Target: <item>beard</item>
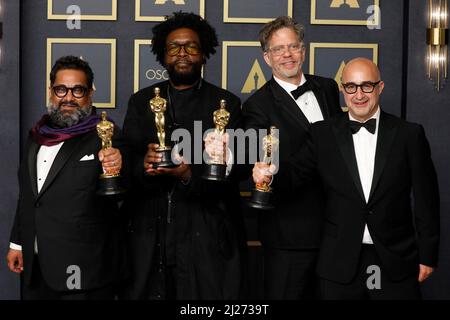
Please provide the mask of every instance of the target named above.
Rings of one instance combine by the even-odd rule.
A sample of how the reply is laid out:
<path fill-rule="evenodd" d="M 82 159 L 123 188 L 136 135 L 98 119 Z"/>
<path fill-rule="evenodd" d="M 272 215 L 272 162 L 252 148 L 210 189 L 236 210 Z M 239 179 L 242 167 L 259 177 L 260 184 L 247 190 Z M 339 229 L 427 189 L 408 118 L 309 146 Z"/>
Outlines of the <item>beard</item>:
<path fill-rule="evenodd" d="M 280 67 L 278 68 L 278 72 L 286 78 L 294 78 L 298 76 L 302 73 L 302 64 L 299 65 L 292 69 L 286 69 L 282 67 Z"/>
<path fill-rule="evenodd" d="M 180 72 L 176 70 L 176 63 L 166 65 L 166 67 L 171 81 L 175 86 L 182 85 L 189 85 L 187 86 L 194 85 L 201 77 L 202 63 L 190 64 L 191 68 L 187 71 Z"/>
<path fill-rule="evenodd" d="M 50 117 L 50 122 L 54 127 L 61 128 L 65 128 L 70 127 L 77 124 L 87 117 L 91 115 L 92 111 L 92 106 L 91 104 L 81 107 L 75 102 L 61 102 L 57 105 L 50 103 L 47 108 L 48 114 Z M 61 104 L 71 105 L 77 107 L 74 111 L 70 113 L 61 111 Z"/>

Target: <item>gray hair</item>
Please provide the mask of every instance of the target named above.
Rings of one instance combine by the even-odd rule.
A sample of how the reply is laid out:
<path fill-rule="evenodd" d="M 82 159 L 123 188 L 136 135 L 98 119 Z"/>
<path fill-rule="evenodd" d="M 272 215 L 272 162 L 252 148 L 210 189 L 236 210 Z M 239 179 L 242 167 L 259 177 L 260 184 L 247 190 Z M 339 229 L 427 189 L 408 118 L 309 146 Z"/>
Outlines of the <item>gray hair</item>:
<path fill-rule="evenodd" d="M 299 42 L 303 44 L 304 38 L 304 33 L 305 31 L 304 26 L 296 22 L 293 18 L 286 16 L 281 16 L 263 26 L 259 33 L 259 39 L 262 49 L 265 53 L 269 49 L 268 44 L 273 33 L 280 29 L 284 28 L 288 28 L 292 30 L 296 33 Z"/>

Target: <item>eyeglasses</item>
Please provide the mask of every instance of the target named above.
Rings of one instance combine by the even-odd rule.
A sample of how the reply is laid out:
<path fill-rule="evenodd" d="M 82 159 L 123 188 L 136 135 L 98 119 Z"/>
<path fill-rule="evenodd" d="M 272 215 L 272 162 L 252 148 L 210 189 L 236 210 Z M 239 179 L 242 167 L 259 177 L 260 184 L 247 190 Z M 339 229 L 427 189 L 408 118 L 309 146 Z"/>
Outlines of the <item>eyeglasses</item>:
<path fill-rule="evenodd" d="M 86 94 L 88 92 L 88 88 L 83 86 L 75 86 L 70 88 L 65 86 L 66 85 L 60 85 L 56 86 L 53 86 L 52 88 L 55 95 L 59 98 L 63 98 L 67 95 L 70 90 L 71 92 L 73 97 L 78 98 L 83 98 Z"/>
<path fill-rule="evenodd" d="M 185 44 L 180 44 L 172 42 L 167 45 L 166 50 L 167 54 L 170 56 L 174 56 L 178 55 L 181 50 L 181 48 L 184 48 L 184 50 L 187 54 L 192 55 L 198 55 L 201 53 L 201 49 L 199 45 L 197 43 L 193 42 L 189 42 Z"/>
<path fill-rule="evenodd" d="M 286 46 L 287 45 L 281 45 L 270 48 L 267 50 L 269 51 L 275 56 L 279 56 L 285 54 L 287 50 L 292 53 L 297 53 L 301 51 L 303 47 L 304 46 L 300 43 L 293 43 Z"/>
<path fill-rule="evenodd" d="M 342 83 L 342 86 L 347 94 L 353 94 L 357 92 L 359 86 L 361 88 L 362 92 L 367 93 L 372 93 L 377 85 L 382 81 L 380 80 L 376 82 L 362 82 L 364 83 L 358 85 L 354 83 L 345 83 L 347 84 Z"/>

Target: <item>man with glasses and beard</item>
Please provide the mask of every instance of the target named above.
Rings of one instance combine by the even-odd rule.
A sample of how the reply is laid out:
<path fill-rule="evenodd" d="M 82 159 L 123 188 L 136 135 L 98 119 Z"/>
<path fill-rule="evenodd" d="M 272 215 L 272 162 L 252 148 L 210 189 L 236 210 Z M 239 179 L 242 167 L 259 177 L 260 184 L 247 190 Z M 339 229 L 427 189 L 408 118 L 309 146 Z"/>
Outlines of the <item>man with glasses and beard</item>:
<path fill-rule="evenodd" d="M 47 113 L 30 131 L 26 146 L 26 150 L 19 169 L 19 182 L 20 192 L 16 214 L 10 240 L 10 249 L 7 256 L 8 267 L 11 271 L 21 275 L 22 299 L 29 300 L 43 299 L 48 300 L 79 300 L 110 299 L 114 298 L 114 283 L 118 274 L 117 266 L 118 252 L 117 225 L 116 221 L 118 210 L 116 202 L 110 199 L 96 195 L 97 180 L 101 173 L 116 172 L 122 167 L 122 158 L 119 150 L 115 148 L 101 149 L 101 141 L 97 135 L 96 126 L 101 120 L 92 105 L 93 85 L 93 73 L 88 63 L 74 56 L 65 56 L 56 61 L 50 73 L 49 104 Z"/>
<path fill-rule="evenodd" d="M 202 146 L 202 132 L 215 127 L 212 114 L 219 108 L 221 99 L 225 100 L 230 116 L 227 128 L 233 129 L 239 127 L 241 118 L 240 101 L 235 95 L 203 80 L 201 70 L 207 59 L 216 52 L 215 48 L 218 44 L 216 32 L 206 21 L 196 14 L 177 12 L 153 28 L 152 50 L 160 64 L 168 70 L 169 80 L 145 88 L 131 96 L 123 128 L 124 137 L 130 151 L 132 176 L 132 187 L 122 207 L 128 216 L 128 258 L 131 280 L 126 284 L 122 295 L 123 299 L 238 299 L 241 295 L 243 262 L 241 253 L 246 249 L 240 205 L 236 166 L 229 166 L 228 182 L 224 184 L 202 180 L 201 176 L 204 168 L 202 161 L 202 148 L 195 154 L 195 144 Z M 155 117 L 148 102 L 155 97 L 155 88 L 159 88 L 161 97 L 167 101 L 165 116 L 166 145 L 170 143 L 172 134 L 177 128 L 190 133 L 192 146 L 191 159 L 182 158 L 182 162 L 174 168 L 155 168 L 154 164 L 160 162 L 160 156 L 156 151 L 158 139 Z M 201 131 L 194 136 L 194 122 L 201 125 Z"/>

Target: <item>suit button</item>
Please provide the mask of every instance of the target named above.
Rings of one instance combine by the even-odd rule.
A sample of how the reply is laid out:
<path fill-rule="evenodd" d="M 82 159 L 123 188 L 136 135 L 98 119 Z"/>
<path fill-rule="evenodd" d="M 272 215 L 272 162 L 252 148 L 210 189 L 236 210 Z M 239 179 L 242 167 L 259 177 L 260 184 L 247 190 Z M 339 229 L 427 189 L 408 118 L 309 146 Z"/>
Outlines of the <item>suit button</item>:
<path fill-rule="evenodd" d="M 35 208 L 39 208 L 41 204 L 39 203 L 41 202 L 36 202 L 35 204 Z"/>
<path fill-rule="evenodd" d="M 373 211 L 371 210 L 369 210 L 368 214 L 372 215 L 373 213 Z"/>

